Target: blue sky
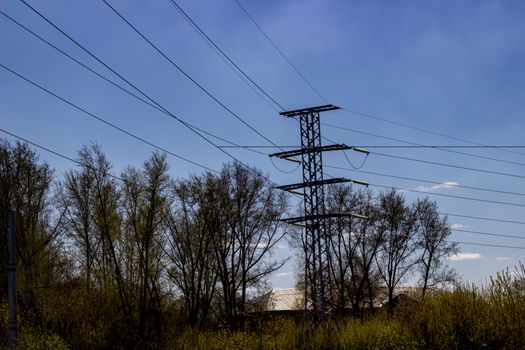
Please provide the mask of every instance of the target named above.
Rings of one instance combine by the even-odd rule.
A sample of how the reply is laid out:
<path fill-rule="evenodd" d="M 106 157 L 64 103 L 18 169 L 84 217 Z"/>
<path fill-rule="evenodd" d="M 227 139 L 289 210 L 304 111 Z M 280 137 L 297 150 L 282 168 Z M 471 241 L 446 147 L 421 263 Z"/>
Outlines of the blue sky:
<path fill-rule="evenodd" d="M 319 0 L 269 1 L 241 1 L 273 40 L 323 95 L 333 104 L 410 125 L 491 145 L 524 145 L 525 85 L 525 4 L 520 1 L 323 1 Z M 78 2 L 60 1 L 28 1 L 107 63 L 161 103 L 168 110 L 187 121 L 234 142 L 247 145 L 267 145 L 266 141 L 231 116 L 164 60 L 122 22 L 102 1 Z M 0 62 L 86 109 L 166 149 L 218 170 L 228 158 L 172 119 L 131 98 L 77 65 L 0 16 Z M 167 0 L 145 2 L 116 0 L 110 2 L 184 70 L 246 121 L 278 145 L 298 145 L 298 124 L 280 116 L 249 89 L 197 34 Z M 129 164 L 139 166 L 154 149 L 109 128 L 31 86 L 5 71 L 0 69 L 1 128 L 73 157 L 82 145 L 93 141 L 102 145 L 117 173 Z M 233 60 L 286 109 L 325 104 L 280 57 L 233 0 L 207 1 L 182 1 L 178 2 Z M 479 173 L 382 157 L 372 153 L 361 170 L 508 191 L 525 192 L 522 178 Z M 464 245 L 458 259 L 449 261 L 465 281 L 478 282 L 525 257 L 525 251 Z M 334 111 L 321 116 L 326 123 L 423 144 L 459 145 L 463 143 L 381 122 L 343 111 Z M 41 20 L 19 1 L 4 1 L 0 9 L 84 63 L 117 82 L 116 77 Z M 375 184 L 524 204 L 525 197 L 431 185 L 327 168 L 329 175 L 357 178 Z M 436 150 L 376 149 L 384 153 L 520 175 L 524 173 L 524 166 L 468 157 Z M 442 212 L 524 221 L 523 208 L 432 196 Z M 230 150 L 236 157 L 263 170 L 278 184 L 300 181 L 300 170 L 285 175 L 274 167 L 268 157 L 243 150 Z M 452 217 L 450 223 L 468 230 L 525 236 L 525 226 Z M 323 135 L 338 142 L 355 145 L 391 145 L 399 143 L 324 126 Z M 460 241 L 525 247 L 525 240 L 457 233 L 452 238 Z M 525 156 L 496 150 L 472 149 L 463 151 L 524 164 Z M 172 176 L 183 178 L 202 169 L 169 156 Z M 276 286 L 293 286 L 293 263 L 288 264 L 274 280 Z M 61 174 L 73 165 L 55 156 L 38 151 Z M 324 164 L 351 168 L 342 154 L 327 154 Z M 294 165 L 278 160 L 275 165 L 284 170 L 293 170 Z M 347 153 L 354 165 L 362 162 L 361 154 Z M 291 252 L 283 245 L 276 255 L 287 256 Z M 416 194 L 405 192 L 408 201 L 417 198 Z"/>

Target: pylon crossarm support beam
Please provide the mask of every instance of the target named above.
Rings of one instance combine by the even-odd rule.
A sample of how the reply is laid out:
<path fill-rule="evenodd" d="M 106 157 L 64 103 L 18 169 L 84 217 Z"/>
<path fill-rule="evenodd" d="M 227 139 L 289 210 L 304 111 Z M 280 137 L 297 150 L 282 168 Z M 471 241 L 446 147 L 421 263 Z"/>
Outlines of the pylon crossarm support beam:
<path fill-rule="evenodd" d="M 368 219 L 368 217 L 364 215 L 351 213 L 331 213 L 329 214 L 317 215 L 301 216 L 282 219 L 280 220 L 289 224 L 293 224 L 299 226 L 305 226 L 303 225 L 297 225 L 297 223 L 306 221 L 310 220 L 323 219 L 334 218 L 351 217 L 363 219 Z"/>
<path fill-rule="evenodd" d="M 303 193 L 295 192 L 294 190 L 307 187 L 314 186 L 321 186 L 331 184 L 335 184 L 340 183 L 349 182 L 368 187 L 369 185 L 367 182 L 359 180 L 354 179 L 340 178 L 331 178 L 333 179 L 328 179 L 320 181 L 310 182 L 304 182 L 291 184 L 287 185 L 277 186 L 275 188 L 283 190 L 292 193 L 296 194 L 303 195 Z"/>
<path fill-rule="evenodd" d="M 292 224 L 305 221 L 322 219 L 333 218 L 350 217 L 354 215 L 355 214 L 335 213 L 331 213 L 329 214 L 325 214 L 311 215 L 294 217 L 282 219 L 281 221 Z"/>
<path fill-rule="evenodd" d="M 329 104 L 331 105 L 325 105 L 319 106 L 300 109 L 282 112 L 278 113 L 281 115 L 288 117 L 292 117 L 300 115 L 316 113 L 327 111 L 340 109 L 339 107 Z"/>
<path fill-rule="evenodd" d="M 350 214 L 351 218 L 352 217 L 363 219 L 368 219 L 368 216 L 363 215 L 359 214 Z"/>
<path fill-rule="evenodd" d="M 301 188 L 313 186 L 320 186 L 324 185 L 340 183 L 347 182 L 351 182 L 354 180 L 343 178 L 331 178 L 333 179 L 320 180 L 322 181 L 306 182 L 297 183 L 286 185 L 278 186 L 275 188 L 280 189 L 286 191 L 292 191 Z"/>
<path fill-rule="evenodd" d="M 353 183 L 367 187 L 369 186 L 369 183 L 368 182 L 354 179 L 349 180 Z"/>
<path fill-rule="evenodd" d="M 298 160 L 291 158 L 283 157 L 282 159 L 292 162 L 299 164 L 303 163 L 299 160 Z"/>
<path fill-rule="evenodd" d="M 287 159 L 285 158 L 293 157 L 301 155 L 308 153 L 319 152 L 331 151 L 342 150 L 349 150 L 353 148 L 344 144 L 333 144 L 335 145 L 330 145 L 318 147 L 308 147 L 287 151 L 275 153 L 268 155 L 271 157 L 277 157 Z"/>

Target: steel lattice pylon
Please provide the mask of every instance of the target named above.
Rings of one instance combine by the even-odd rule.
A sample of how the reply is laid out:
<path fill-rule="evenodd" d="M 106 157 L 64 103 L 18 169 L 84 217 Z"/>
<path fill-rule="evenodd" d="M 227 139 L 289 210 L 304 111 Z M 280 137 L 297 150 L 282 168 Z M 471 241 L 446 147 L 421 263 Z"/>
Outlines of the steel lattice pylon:
<path fill-rule="evenodd" d="M 288 117 L 299 117 L 301 141 L 301 149 L 269 155 L 287 159 L 294 156 L 302 156 L 303 183 L 277 187 L 289 191 L 298 188 L 303 188 L 304 202 L 304 216 L 285 219 L 284 221 L 291 223 L 304 222 L 305 227 L 304 234 L 302 239 L 305 257 L 304 286 L 304 302 L 305 316 L 311 315 L 314 322 L 325 324 L 332 313 L 332 308 L 330 258 L 330 242 L 327 236 L 325 219 L 329 217 L 342 215 L 338 213 L 329 214 L 325 213 L 324 196 L 324 185 L 331 183 L 338 183 L 352 180 L 340 178 L 323 180 L 322 152 L 327 151 L 349 149 L 347 145 L 337 145 L 321 146 L 320 112 L 340 109 L 332 105 L 326 105 L 279 113 Z"/>

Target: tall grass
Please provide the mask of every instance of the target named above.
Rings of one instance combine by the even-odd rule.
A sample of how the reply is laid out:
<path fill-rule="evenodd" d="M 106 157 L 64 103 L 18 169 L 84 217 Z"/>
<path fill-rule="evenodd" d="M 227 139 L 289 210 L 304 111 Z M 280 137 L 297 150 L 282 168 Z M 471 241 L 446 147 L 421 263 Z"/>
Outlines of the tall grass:
<path fill-rule="evenodd" d="M 525 349 L 525 269 L 521 263 L 516 272 L 505 271 L 498 274 L 483 288 L 470 285 L 459 285 L 452 291 L 433 291 L 424 298 L 414 295 L 412 301 L 401 305 L 393 314 L 381 312 L 363 319 L 348 318 L 332 325 L 329 332 L 325 332 L 321 329 L 307 332 L 292 320 L 284 318 L 273 318 L 261 324 L 256 329 L 249 332 L 211 331 L 187 330 L 171 345 L 169 349 L 372 349 L 376 350 L 385 349 Z"/>
<path fill-rule="evenodd" d="M 515 271 L 504 271 L 496 275 L 482 288 L 471 285 L 459 285 L 452 291 L 435 291 L 428 293 L 425 298 L 415 295 L 401 303 L 393 313 L 383 310 L 359 319 L 349 317 L 329 326 L 330 331 L 306 329 L 298 322 L 291 318 L 272 316 L 264 318 L 255 318 L 246 331 L 242 332 L 219 328 L 211 330 L 184 328 L 180 317 L 173 317 L 161 344 L 153 347 L 161 349 L 305 349 L 463 349 L 525 349 L 525 266 L 521 263 Z M 76 333 L 72 339 L 45 331 L 26 329 L 21 321 L 21 335 L 19 341 L 19 349 L 82 349 L 91 344 L 99 344 L 103 348 L 116 348 L 103 345 L 99 332 Z M 0 329 L 6 330 L 7 320 L 7 306 L 4 301 L 0 306 Z M 1 342 L 0 347 L 4 347 L 7 343 Z"/>

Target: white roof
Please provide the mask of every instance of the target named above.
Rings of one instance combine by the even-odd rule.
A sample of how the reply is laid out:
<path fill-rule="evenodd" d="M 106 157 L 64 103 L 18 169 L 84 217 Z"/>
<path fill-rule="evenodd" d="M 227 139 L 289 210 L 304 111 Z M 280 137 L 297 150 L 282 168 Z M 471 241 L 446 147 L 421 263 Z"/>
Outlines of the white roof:
<path fill-rule="evenodd" d="M 297 310 L 301 310 L 303 306 L 302 305 L 303 295 L 301 290 L 294 288 L 274 288 L 259 299 L 260 305 L 264 310 L 269 311 L 282 311 Z"/>
<path fill-rule="evenodd" d="M 274 288 L 257 299 L 256 303 L 258 308 L 265 311 L 283 311 L 300 310 L 304 307 L 303 303 L 304 297 L 302 290 L 295 288 Z M 383 286 L 374 300 L 374 307 L 381 307 L 385 305 L 387 301 L 387 293 Z M 401 286 L 394 289 L 394 296 L 402 294 L 409 294 L 417 290 L 417 288 L 404 286 Z"/>

